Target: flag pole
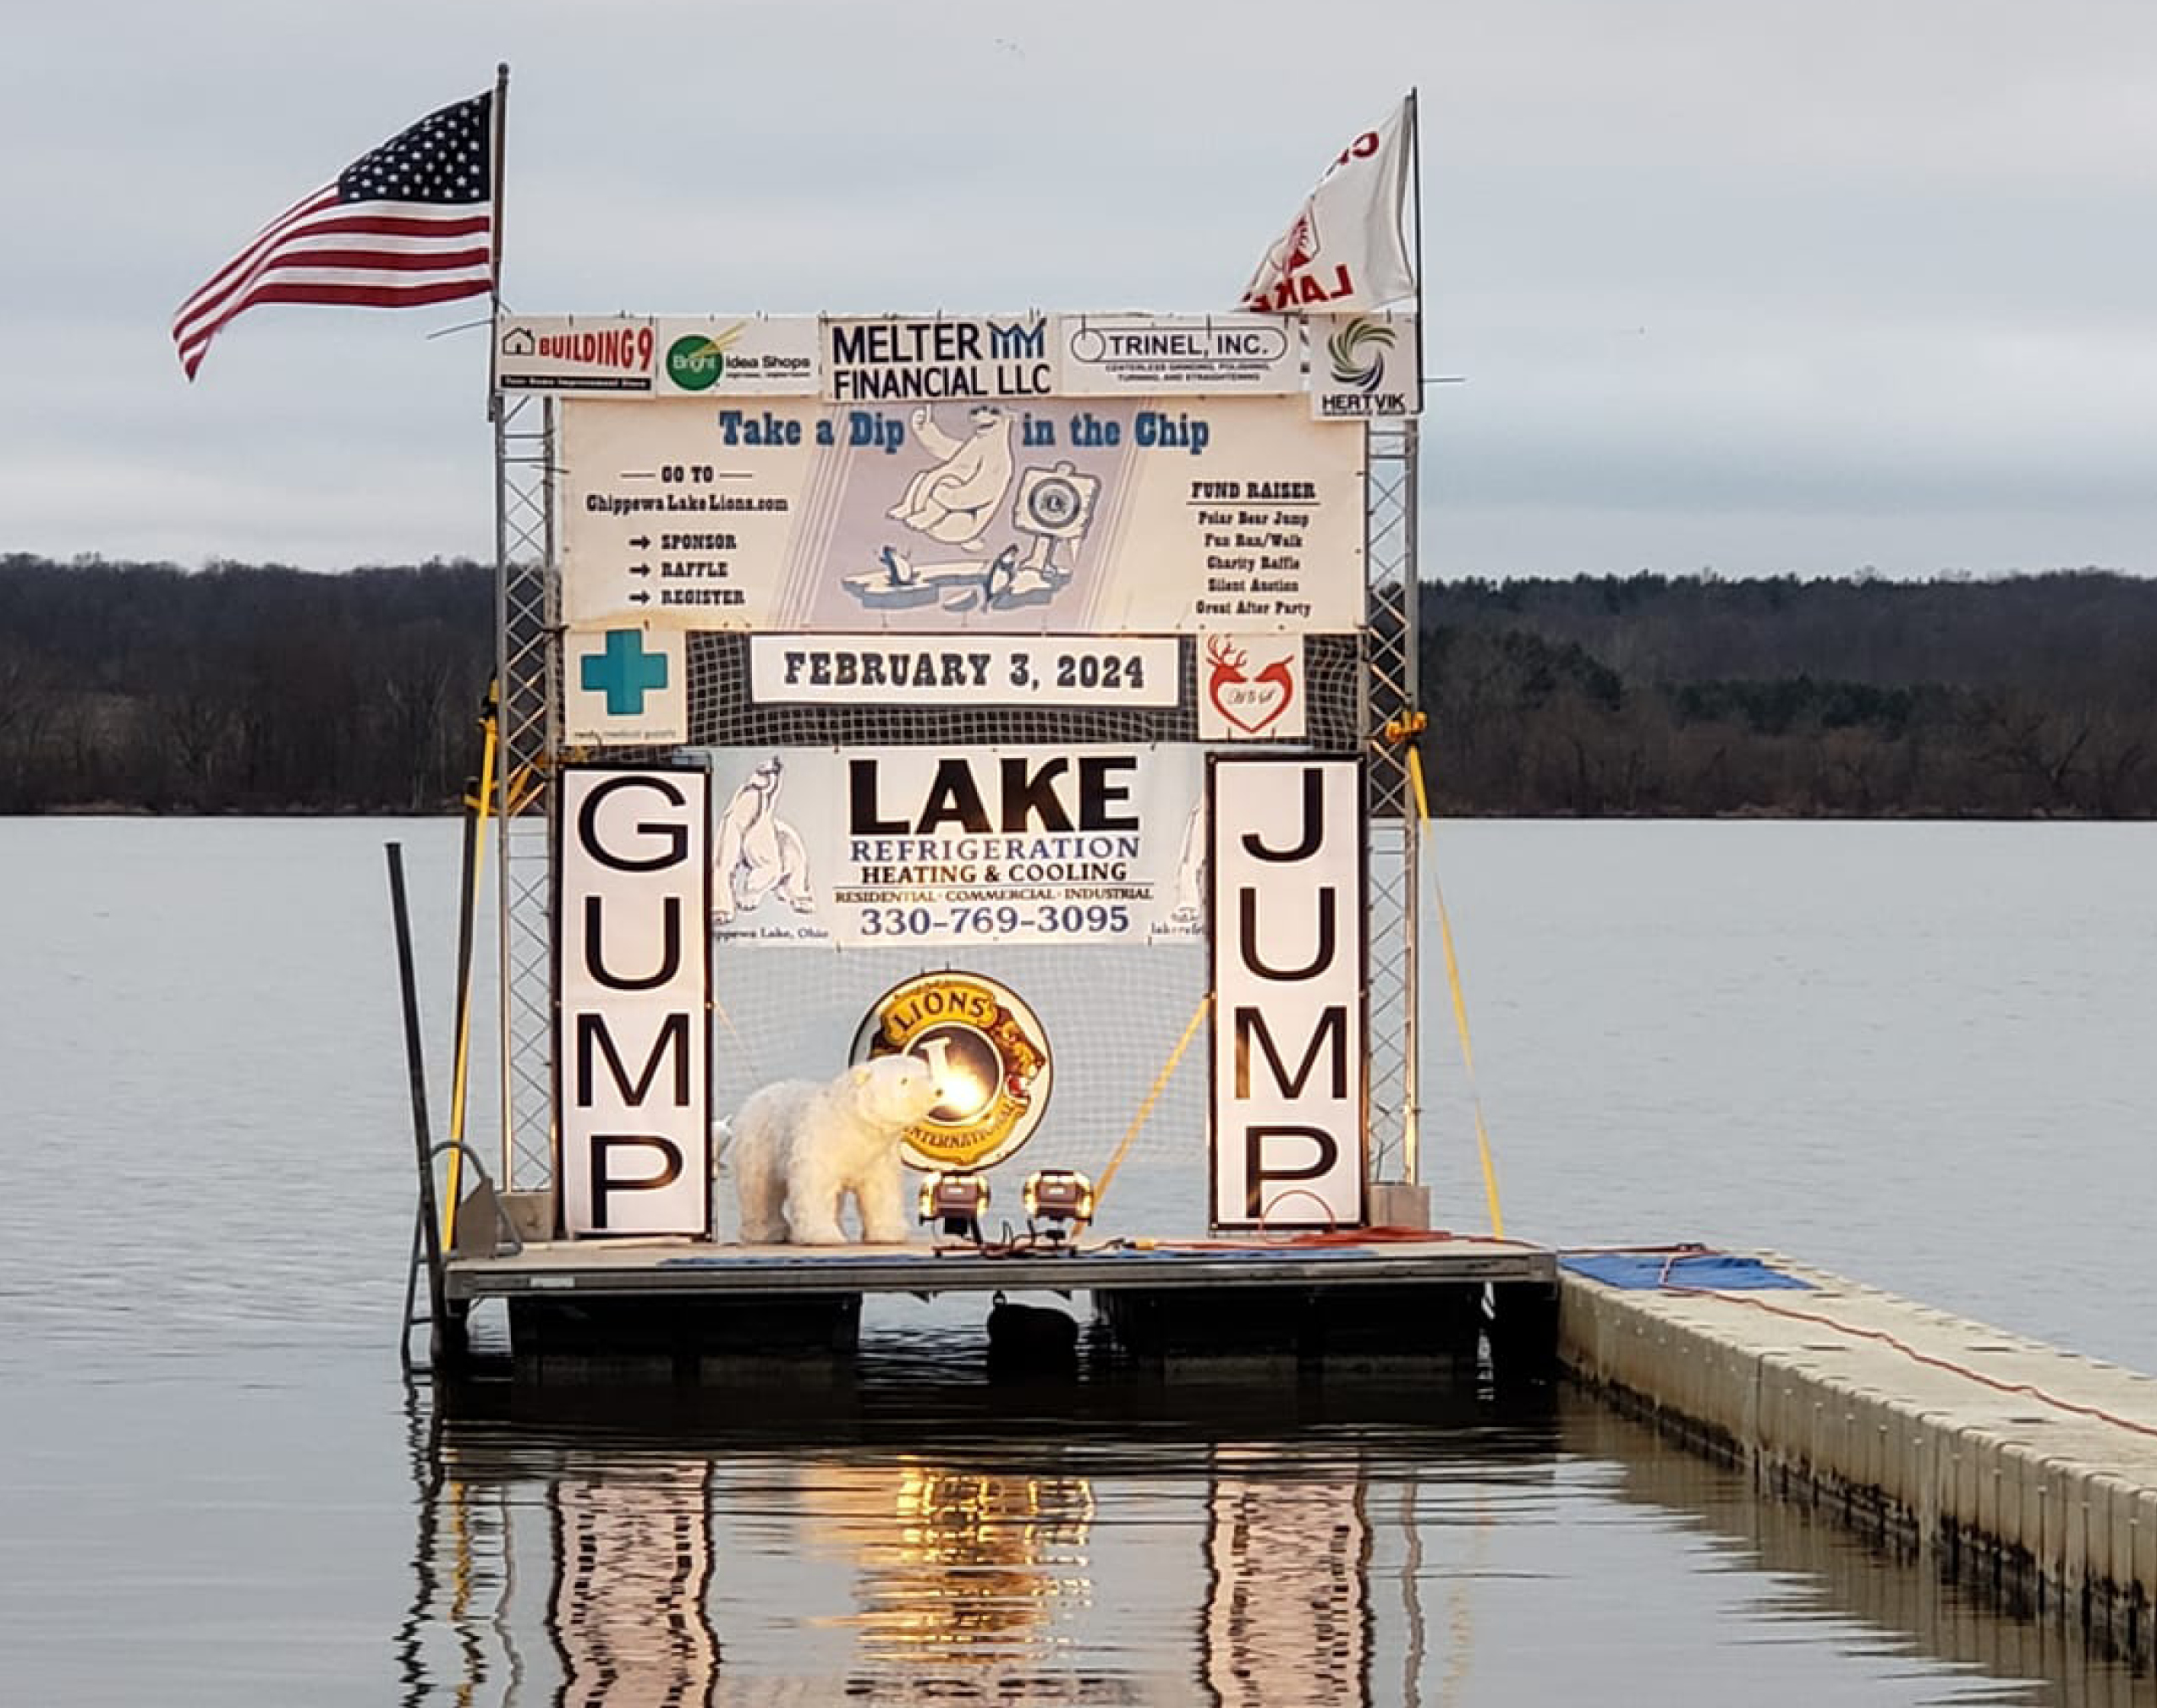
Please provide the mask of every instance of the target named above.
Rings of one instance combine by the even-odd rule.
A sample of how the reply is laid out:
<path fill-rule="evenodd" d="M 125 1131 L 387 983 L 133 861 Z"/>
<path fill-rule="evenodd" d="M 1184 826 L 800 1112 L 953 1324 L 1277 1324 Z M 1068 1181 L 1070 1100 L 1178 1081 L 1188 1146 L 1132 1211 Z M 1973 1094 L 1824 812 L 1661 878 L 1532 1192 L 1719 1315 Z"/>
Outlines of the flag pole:
<path fill-rule="evenodd" d="M 492 102 L 490 178 L 490 284 L 488 415 L 490 420 L 498 419 L 499 398 L 494 368 L 499 345 L 499 320 L 502 310 L 501 271 L 503 241 L 504 171 L 507 108 L 510 67 L 507 62 L 499 62 Z"/>
<path fill-rule="evenodd" d="M 1410 142 L 1411 200 L 1413 222 L 1413 244 L 1416 291 L 1416 357 L 1419 390 L 1429 383 L 1424 365 L 1424 255 L 1420 161 L 1420 131 L 1418 89 L 1412 85 L 1406 101 Z"/>

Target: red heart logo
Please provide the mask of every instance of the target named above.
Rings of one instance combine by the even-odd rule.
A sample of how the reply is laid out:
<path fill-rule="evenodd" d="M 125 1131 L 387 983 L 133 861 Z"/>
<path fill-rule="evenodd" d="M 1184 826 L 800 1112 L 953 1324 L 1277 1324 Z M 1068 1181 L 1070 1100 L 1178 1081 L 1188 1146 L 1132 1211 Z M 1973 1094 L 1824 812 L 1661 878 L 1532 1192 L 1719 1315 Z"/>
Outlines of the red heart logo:
<path fill-rule="evenodd" d="M 1209 681 L 1208 690 L 1213 704 L 1226 721 L 1247 733 L 1255 735 L 1283 716 L 1293 700 L 1294 689 L 1287 657 L 1270 665 L 1254 679 L 1216 669 Z"/>

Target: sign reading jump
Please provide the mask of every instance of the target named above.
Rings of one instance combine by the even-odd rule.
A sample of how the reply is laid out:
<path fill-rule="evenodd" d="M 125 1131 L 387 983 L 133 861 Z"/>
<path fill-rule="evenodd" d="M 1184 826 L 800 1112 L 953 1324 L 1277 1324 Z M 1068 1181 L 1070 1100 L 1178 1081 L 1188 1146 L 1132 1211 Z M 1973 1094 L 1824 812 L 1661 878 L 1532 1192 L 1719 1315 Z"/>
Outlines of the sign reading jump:
<path fill-rule="evenodd" d="M 703 925 L 710 909 L 710 775 L 700 768 L 629 770 L 568 766 L 560 772 L 556 1061 L 561 1147 L 557 1170 L 564 1226 L 571 1237 L 615 1234 L 708 1234 L 710 1192 L 709 961 Z"/>
<path fill-rule="evenodd" d="M 1360 762 L 1353 758 L 1216 756 L 1210 764 L 1212 991 L 1212 1221 L 1216 1227 L 1356 1227 L 1365 1222 L 1366 1035 L 1363 857 L 1364 830 Z"/>

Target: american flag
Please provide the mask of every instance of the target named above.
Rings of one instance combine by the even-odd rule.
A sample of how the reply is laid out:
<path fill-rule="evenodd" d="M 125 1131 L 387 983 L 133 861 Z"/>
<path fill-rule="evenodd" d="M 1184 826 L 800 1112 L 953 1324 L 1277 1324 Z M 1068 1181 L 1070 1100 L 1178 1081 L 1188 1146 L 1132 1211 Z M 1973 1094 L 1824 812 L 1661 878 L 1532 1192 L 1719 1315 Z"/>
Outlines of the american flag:
<path fill-rule="evenodd" d="M 178 308 L 172 328 L 183 369 L 192 381 L 214 336 L 246 309 L 266 302 L 413 307 L 490 292 L 494 283 L 491 247 L 491 91 L 435 112 L 354 162 L 329 183 L 276 217 Z"/>

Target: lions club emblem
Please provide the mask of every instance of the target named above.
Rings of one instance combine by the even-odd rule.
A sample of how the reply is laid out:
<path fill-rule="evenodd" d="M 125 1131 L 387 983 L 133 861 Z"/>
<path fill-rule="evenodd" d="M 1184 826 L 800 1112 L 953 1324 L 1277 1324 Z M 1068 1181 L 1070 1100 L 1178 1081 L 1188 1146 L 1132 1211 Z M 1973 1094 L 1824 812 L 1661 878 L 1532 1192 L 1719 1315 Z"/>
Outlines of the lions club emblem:
<path fill-rule="evenodd" d="M 1045 1032 L 1035 1013 L 1010 989 L 985 976 L 946 970 L 911 978 L 885 993 L 865 1016 L 853 1041 L 854 1061 L 908 1052 L 929 1063 L 944 1091 L 944 1100 L 904 1134 L 901 1155 L 911 1166 L 926 1171 L 985 1169 L 1015 1152 L 1035 1130 L 1046 1109 L 1051 1085 L 1051 1056 Z"/>

